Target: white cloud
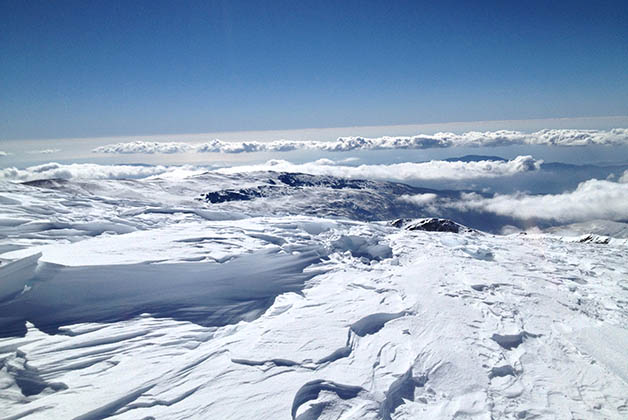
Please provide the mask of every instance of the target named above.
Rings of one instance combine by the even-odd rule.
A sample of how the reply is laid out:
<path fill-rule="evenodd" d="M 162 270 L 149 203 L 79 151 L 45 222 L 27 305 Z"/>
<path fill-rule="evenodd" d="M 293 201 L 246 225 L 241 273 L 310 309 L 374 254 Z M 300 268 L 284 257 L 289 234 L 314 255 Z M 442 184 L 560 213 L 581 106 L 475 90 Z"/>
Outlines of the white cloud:
<path fill-rule="evenodd" d="M 136 142 L 118 143 L 99 147 L 93 150 L 93 152 L 98 153 L 125 154 L 131 154 L 135 153 L 150 154 L 160 153 L 167 154 L 188 152 L 194 149 L 191 144 L 179 142 L 168 142 L 134 141 Z"/>
<path fill-rule="evenodd" d="M 617 128 L 609 130 L 546 129 L 531 133 L 526 133 L 518 131 L 503 130 L 482 132 L 472 131 L 461 134 L 447 133 L 437 133 L 433 135 L 421 135 L 410 137 L 382 137 L 373 139 L 357 137 L 339 138 L 339 149 L 351 150 L 351 147 L 373 149 L 421 149 L 439 147 L 443 148 L 463 146 L 470 147 L 487 147 L 519 145 L 583 146 L 588 145 L 628 145 L 628 129 Z"/>
<path fill-rule="evenodd" d="M 359 161 L 360 159 L 356 157 L 351 157 L 339 160 L 334 160 L 326 158 L 322 158 L 315 161 L 314 163 L 320 165 L 335 165 L 345 163 L 351 163 Z"/>
<path fill-rule="evenodd" d="M 314 164 L 319 165 L 336 165 L 336 161 L 334 161 L 330 159 L 324 158 L 322 158 L 315 161 Z"/>
<path fill-rule="evenodd" d="M 627 169 L 619 179 L 618 182 L 628 184 L 628 171 Z"/>
<path fill-rule="evenodd" d="M 443 161 L 434 161 L 419 163 L 403 163 L 387 165 L 374 165 L 344 166 L 341 161 L 334 161 L 327 159 L 321 159 L 315 162 L 296 164 L 281 160 L 272 160 L 264 164 L 241 166 L 217 169 L 217 173 L 233 173 L 263 171 L 276 171 L 309 173 L 316 175 L 328 175 L 349 178 L 361 178 L 405 181 L 418 180 L 461 180 L 479 178 L 490 178 L 513 175 L 522 172 L 532 171 L 539 168 L 541 161 L 536 161 L 530 156 L 520 156 L 510 161 L 451 162 Z M 0 169 L 0 180 L 27 181 L 42 179 L 105 179 L 144 178 L 157 175 L 179 178 L 207 171 L 207 167 L 179 166 L 103 165 L 86 163 L 64 164 L 52 162 L 23 169 L 12 167 Z"/>
<path fill-rule="evenodd" d="M 9 154 L 11 153 L 5 152 L 0 150 L 0 157 L 3 157 L 11 155 Z"/>
<path fill-rule="evenodd" d="M 432 135 L 422 134 L 414 136 L 403 136 L 395 137 L 387 136 L 375 138 L 357 137 L 341 137 L 334 141 L 302 141 L 280 140 L 268 142 L 251 141 L 227 142 L 217 139 L 204 143 L 198 144 L 179 142 L 138 141 L 105 145 L 94 149 L 95 153 L 129 154 L 134 153 L 152 154 L 157 153 L 183 153 L 187 152 L 208 153 L 284 152 L 297 150 L 338 151 L 405 149 L 421 149 L 459 147 L 463 146 L 472 147 L 523 145 L 572 146 L 601 145 L 628 145 L 628 128 L 605 130 L 546 129 L 531 133 L 517 131 L 503 130 L 482 132 L 472 131 L 461 134 L 441 132 Z"/>
<path fill-rule="evenodd" d="M 526 141 L 526 144 L 540 144 L 545 145 L 568 146 L 606 145 L 628 145 L 628 129 L 624 128 L 617 128 L 606 131 L 602 130 L 585 130 L 563 129 L 550 129 L 542 130 L 532 134 Z"/>
<path fill-rule="evenodd" d="M 146 154 L 154 154 L 156 153 L 165 154 L 195 152 L 198 153 L 227 153 L 231 154 L 274 151 L 278 152 L 309 148 L 313 142 L 297 142 L 282 140 L 267 143 L 251 141 L 252 142 L 226 142 L 218 139 L 214 139 L 206 143 L 196 144 L 181 142 L 170 142 L 138 141 L 105 145 L 92 150 L 96 153 L 125 154 L 133 154 L 137 153 Z"/>
<path fill-rule="evenodd" d="M 338 161 L 331 164 L 325 160 L 301 164 L 295 164 L 282 160 L 272 160 L 264 164 L 241 166 L 218 169 L 217 171 L 223 173 L 230 173 L 264 171 L 270 170 L 280 172 L 298 172 L 316 175 L 327 175 L 345 178 L 355 178 L 406 181 L 427 180 L 462 180 L 482 178 L 493 178 L 514 175 L 518 173 L 537 170 L 542 162 L 534 159 L 530 156 L 519 156 L 511 161 L 488 161 L 466 162 L 433 161 L 418 163 L 409 162 L 385 165 L 370 165 L 348 166 L 338 165 Z"/>
<path fill-rule="evenodd" d="M 27 152 L 27 153 L 32 154 L 50 154 L 57 153 L 61 151 L 61 149 L 44 149 L 42 150 L 32 150 Z"/>
<path fill-rule="evenodd" d="M 593 179 L 580 183 L 574 191 L 557 194 L 533 195 L 521 193 L 496 195 L 490 199 L 475 193 L 463 194 L 460 200 L 440 199 L 429 203 L 432 208 L 452 208 L 462 211 L 475 211 L 493 213 L 498 215 L 509 216 L 523 220 L 535 219 L 548 220 L 564 223 L 578 222 L 597 219 L 602 219 L 619 221 L 628 219 L 628 183 L 615 182 L 604 180 Z M 406 201 L 413 200 L 409 196 Z"/>
<path fill-rule="evenodd" d="M 33 166 L 23 169 L 18 169 L 14 167 L 0 169 L 0 180 L 21 181 L 29 181 L 41 179 L 72 179 L 76 178 L 87 179 L 111 179 L 134 178 L 143 178 L 164 173 L 170 170 L 170 168 L 162 166 L 108 165 L 86 164 L 72 164 L 66 165 L 53 162 L 41 165 Z"/>
<path fill-rule="evenodd" d="M 430 204 L 437 200 L 438 197 L 437 194 L 431 193 L 422 193 L 424 194 L 408 195 L 403 195 L 399 197 L 399 200 L 409 202 L 421 206 L 425 206 Z"/>

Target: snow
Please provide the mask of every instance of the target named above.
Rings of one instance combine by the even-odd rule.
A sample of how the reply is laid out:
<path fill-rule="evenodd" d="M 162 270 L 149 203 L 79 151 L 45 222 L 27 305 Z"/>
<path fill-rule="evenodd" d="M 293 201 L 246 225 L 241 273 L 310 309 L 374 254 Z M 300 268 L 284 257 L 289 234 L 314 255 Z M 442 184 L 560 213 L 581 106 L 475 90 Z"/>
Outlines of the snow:
<path fill-rule="evenodd" d="M 616 238 L 619 239 L 628 239 L 628 223 L 616 222 L 608 220 L 593 220 L 587 222 L 577 223 L 549 228 L 547 232 L 557 235 L 572 237 L 591 234 Z"/>
<path fill-rule="evenodd" d="M 628 346 L 628 248 L 624 240 L 598 241 L 546 233 L 494 235 L 438 219 L 405 220 L 392 224 L 383 201 L 394 187 L 385 183 L 367 184 L 367 189 L 330 188 L 329 179 L 320 178 L 318 184 L 293 186 L 274 196 L 213 204 L 196 198 L 210 191 L 259 187 L 261 179 L 277 179 L 277 174 L 222 175 L 211 173 L 136 180 L 73 180 L 44 186 L 2 183 L 0 299 L 0 410 L 6 418 L 144 419 L 149 418 L 291 419 L 522 418 L 625 418 L 628 414 L 628 373 L 625 356 Z M 382 217 L 365 217 L 339 201 L 353 199 L 376 215 L 381 207 Z M 421 230 L 425 226 L 456 226 L 451 231 Z"/>

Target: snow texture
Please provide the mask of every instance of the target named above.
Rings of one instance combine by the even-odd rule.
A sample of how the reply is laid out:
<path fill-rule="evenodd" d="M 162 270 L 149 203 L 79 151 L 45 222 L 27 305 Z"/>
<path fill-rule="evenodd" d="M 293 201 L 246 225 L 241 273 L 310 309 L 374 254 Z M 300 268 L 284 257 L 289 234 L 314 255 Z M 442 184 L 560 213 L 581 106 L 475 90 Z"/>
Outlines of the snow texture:
<path fill-rule="evenodd" d="M 459 192 L 424 190 L 400 184 L 278 172 L 233 174 L 170 172 L 141 179 L 48 179 L 23 183 L 1 182 L 0 200 L 0 413 L 7 419 L 329 419 L 492 418 L 623 419 L 628 415 L 628 245 L 616 223 L 597 222 L 595 231 L 585 233 L 586 225 L 567 226 L 568 232 L 491 235 L 456 219 L 429 218 L 414 204 L 398 200 L 401 195 L 434 194 L 437 200 L 460 198 Z"/>

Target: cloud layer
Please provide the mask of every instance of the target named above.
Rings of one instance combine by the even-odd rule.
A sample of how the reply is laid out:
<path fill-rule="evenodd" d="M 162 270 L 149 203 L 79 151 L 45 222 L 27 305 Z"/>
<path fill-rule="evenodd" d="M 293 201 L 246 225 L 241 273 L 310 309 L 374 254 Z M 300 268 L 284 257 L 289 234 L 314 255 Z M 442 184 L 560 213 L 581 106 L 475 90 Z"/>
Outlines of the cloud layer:
<path fill-rule="evenodd" d="M 301 164 L 296 164 L 282 160 L 272 160 L 264 164 L 240 166 L 216 169 L 217 173 L 228 174 L 264 171 L 309 173 L 315 175 L 329 175 L 339 177 L 405 181 L 426 180 L 463 180 L 481 178 L 492 178 L 512 175 L 523 172 L 535 171 L 539 168 L 542 161 L 538 161 L 529 156 L 520 156 L 510 161 L 496 161 L 462 162 L 434 161 L 419 163 L 403 163 L 387 165 L 372 165 L 346 166 L 342 163 L 354 160 L 347 159 L 336 162 L 327 159 Z M 83 163 L 79 164 L 63 164 L 52 162 L 23 169 L 12 167 L 0 169 L 0 180 L 19 181 L 29 181 L 43 179 L 135 179 L 158 175 L 179 178 L 208 171 L 208 167 L 178 166 L 104 165 Z"/>
<path fill-rule="evenodd" d="M 426 180 L 462 180 L 510 176 L 520 173 L 538 170 L 542 162 L 529 156 L 519 156 L 511 161 L 489 161 L 467 162 L 432 161 L 419 163 L 406 162 L 397 164 L 348 166 L 341 165 L 325 160 L 301 164 L 296 164 L 281 160 L 272 160 L 264 164 L 232 167 L 216 170 L 221 173 L 232 173 L 262 171 L 293 172 L 307 173 L 314 175 L 327 175 L 345 178 L 354 178 L 384 180 L 394 180 L 404 182 Z"/>
<path fill-rule="evenodd" d="M 570 223 L 598 219 L 621 221 L 628 220 L 628 171 L 625 171 L 619 182 L 593 179 L 580 183 L 574 191 L 557 194 L 533 195 L 522 193 L 496 195 L 490 199 L 475 193 L 463 194 L 461 200 L 440 199 L 436 197 L 428 197 L 424 194 L 416 196 L 404 196 L 399 199 L 427 207 L 436 212 L 440 209 L 451 208 L 461 211 L 473 211 L 486 212 L 504 216 L 509 216 L 522 220 L 544 220 L 565 223 Z"/>
<path fill-rule="evenodd" d="M 57 153 L 61 151 L 61 149 L 43 149 L 41 150 L 32 150 L 27 152 L 27 153 L 32 154 L 50 154 Z"/>
<path fill-rule="evenodd" d="M 18 169 L 14 167 L 0 169 L 0 180 L 17 181 L 29 181 L 43 179 L 72 179 L 76 178 L 85 179 L 129 179 L 144 178 L 150 176 L 162 174 L 170 170 L 168 167 L 162 166 L 109 165 L 87 164 L 61 164 L 52 162 L 46 164 L 34 166 L 23 169 Z"/>
<path fill-rule="evenodd" d="M 628 145 L 628 129 L 624 128 L 605 130 L 547 129 L 531 133 L 506 130 L 480 132 L 472 131 L 461 134 L 447 133 L 440 132 L 432 135 L 420 135 L 405 137 L 393 137 L 387 136 L 375 138 L 357 137 L 341 137 L 334 141 L 302 141 L 280 140 L 269 142 L 246 141 L 236 142 L 227 142 L 217 139 L 204 143 L 198 144 L 179 142 L 138 141 L 105 145 L 94 149 L 94 153 L 126 154 L 141 153 L 145 154 L 198 153 L 240 153 L 263 152 L 284 152 L 298 150 L 312 150 L 330 152 L 343 152 L 361 150 L 420 149 L 458 147 L 489 147 L 519 145 L 578 146 L 597 145 Z"/>
<path fill-rule="evenodd" d="M 463 193 L 460 200 L 439 197 L 435 194 L 422 194 L 398 198 L 429 209 L 436 214 L 445 209 L 453 209 L 464 212 L 468 211 L 483 212 L 525 220 L 542 220 L 563 223 L 570 223 L 598 219 L 628 221 L 628 171 L 624 171 L 618 181 L 591 179 L 579 184 L 575 190 L 557 194 L 535 195 L 526 193 L 502 194 L 486 197 L 476 193 Z M 437 161 L 383 165 L 344 166 L 339 162 L 324 160 L 301 164 L 295 164 L 280 160 L 273 160 L 264 164 L 215 169 L 215 173 L 230 174 L 273 170 L 335 176 L 347 178 L 358 178 L 405 181 L 449 180 L 454 181 L 484 178 L 508 177 L 516 174 L 538 170 L 541 163 L 530 156 L 520 156 L 510 161 L 499 161 L 459 162 Z M 41 179 L 136 179 L 158 175 L 173 178 L 182 178 L 207 171 L 205 167 L 183 166 L 146 166 L 124 165 L 72 164 L 64 165 L 55 162 L 21 169 L 13 168 L 0 169 L 0 181 L 29 181 Z"/>

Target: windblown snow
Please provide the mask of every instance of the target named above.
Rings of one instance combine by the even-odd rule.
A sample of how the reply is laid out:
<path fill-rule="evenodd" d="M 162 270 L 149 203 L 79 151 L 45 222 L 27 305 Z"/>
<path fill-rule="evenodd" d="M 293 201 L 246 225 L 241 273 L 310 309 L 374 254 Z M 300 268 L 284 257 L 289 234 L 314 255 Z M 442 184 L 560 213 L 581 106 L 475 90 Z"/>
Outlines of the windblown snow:
<path fill-rule="evenodd" d="M 517 223 L 508 217 L 457 213 L 451 207 L 438 216 L 429 212 L 433 202 L 465 198 L 461 192 L 423 189 L 389 182 L 343 178 L 326 174 L 256 171 L 235 173 L 147 168 L 144 179 L 121 179 L 129 168 L 93 179 L 69 176 L 34 180 L 24 175 L 24 183 L 1 181 L 0 205 L 0 415 L 8 419 L 357 419 L 464 418 L 485 419 L 582 418 L 619 419 L 628 417 L 628 245 L 621 222 L 598 221 L 590 233 L 584 223 L 550 233 L 499 235 L 484 232 L 489 226 Z"/>

